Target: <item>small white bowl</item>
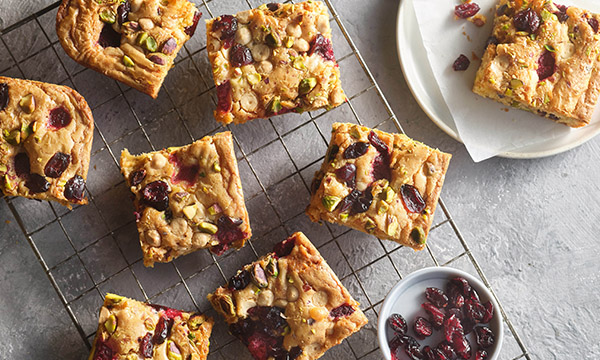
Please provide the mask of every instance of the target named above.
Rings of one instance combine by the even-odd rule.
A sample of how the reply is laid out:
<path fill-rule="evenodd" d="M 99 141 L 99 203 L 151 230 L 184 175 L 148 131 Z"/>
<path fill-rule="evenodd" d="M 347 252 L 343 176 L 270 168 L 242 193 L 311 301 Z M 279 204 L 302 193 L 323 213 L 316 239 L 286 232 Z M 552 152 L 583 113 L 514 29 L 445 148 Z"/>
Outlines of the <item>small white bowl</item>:
<path fill-rule="evenodd" d="M 436 287 L 444 290 L 447 283 L 452 278 L 460 276 L 466 279 L 477 292 L 482 303 L 489 301 L 494 305 L 494 316 L 488 325 L 495 335 L 495 344 L 486 350 L 488 354 L 488 360 L 494 360 L 498 358 L 503 341 L 503 323 L 498 305 L 491 293 L 480 280 L 463 271 L 448 267 L 430 267 L 416 271 L 405 277 L 393 287 L 386 297 L 380 312 L 378 322 L 378 338 L 380 347 L 385 359 L 391 360 L 391 353 L 388 342 L 393 336 L 393 332 L 387 325 L 387 320 L 389 316 L 395 313 L 401 314 L 406 320 L 409 328 L 408 335 L 415 336 L 412 327 L 417 316 L 422 316 L 428 319 L 428 314 L 422 309 L 421 304 L 426 301 L 425 294 L 426 287 Z M 443 330 L 434 330 L 433 335 L 423 340 L 418 340 L 421 346 L 429 345 L 433 348 L 444 339 Z M 473 358 L 478 346 L 475 340 L 475 336 L 472 331 L 467 337 L 471 345 Z"/>

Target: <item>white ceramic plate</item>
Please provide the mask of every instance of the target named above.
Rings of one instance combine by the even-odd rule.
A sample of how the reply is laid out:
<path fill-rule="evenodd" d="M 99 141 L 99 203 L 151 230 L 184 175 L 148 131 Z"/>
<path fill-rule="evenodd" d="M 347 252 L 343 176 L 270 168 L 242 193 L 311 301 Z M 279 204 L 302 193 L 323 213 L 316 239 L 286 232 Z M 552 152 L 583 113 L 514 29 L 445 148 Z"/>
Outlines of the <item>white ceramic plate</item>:
<path fill-rule="evenodd" d="M 414 272 L 402 279 L 387 295 L 381 309 L 378 321 L 378 338 L 380 347 L 385 359 L 391 359 L 391 355 L 388 342 L 392 337 L 392 331 L 387 326 L 387 320 L 391 314 L 397 313 L 402 315 L 406 320 L 409 328 L 408 334 L 414 336 L 412 328 L 416 316 L 429 317 L 421 307 L 421 303 L 425 302 L 425 288 L 430 287 L 445 289 L 446 283 L 452 278 L 459 276 L 464 277 L 477 292 L 482 302 L 490 301 L 494 307 L 494 315 L 489 325 L 495 336 L 495 344 L 487 350 L 489 360 L 494 360 L 498 358 L 503 341 L 503 324 L 497 303 L 490 292 L 481 281 L 469 274 L 457 269 L 446 267 L 429 267 Z M 434 347 L 444 339 L 443 330 L 434 331 L 433 335 L 419 342 L 421 346 L 428 345 Z M 471 345 L 473 356 L 478 347 L 475 341 L 474 334 L 470 333 L 466 336 Z"/>
<path fill-rule="evenodd" d="M 429 64 L 418 26 L 413 5 L 413 0 L 401 0 L 398 12 L 397 23 L 397 50 L 404 75 L 413 95 L 424 111 L 437 126 L 456 140 L 461 141 L 450 113 L 437 84 Z M 542 143 L 528 146 L 509 152 L 498 154 L 502 157 L 522 159 L 537 158 L 553 155 L 569 150 L 584 143 L 600 133 L 600 112 L 597 108 L 593 116 L 591 124 L 583 128 L 571 130 L 568 135 L 561 138 L 549 139 Z"/>

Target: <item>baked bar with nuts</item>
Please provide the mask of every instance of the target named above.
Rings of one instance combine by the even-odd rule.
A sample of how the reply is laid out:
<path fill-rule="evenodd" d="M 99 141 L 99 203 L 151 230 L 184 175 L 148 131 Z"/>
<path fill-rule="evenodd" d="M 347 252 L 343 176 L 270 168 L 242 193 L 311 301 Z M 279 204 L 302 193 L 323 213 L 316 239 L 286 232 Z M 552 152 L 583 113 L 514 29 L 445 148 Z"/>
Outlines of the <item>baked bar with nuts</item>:
<path fill-rule="evenodd" d="M 475 93 L 513 107 L 527 110 L 574 128 L 585 126 L 589 123 L 600 93 L 600 43 L 599 24 L 600 16 L 573 6 L 567 7 L 543 0 L 500 0 L 496 8 L 493 32 L 488 41 L 481 65 L 477 73 L 473 89 Z"/>
<path fill-rule="evenodd" d="M 89 165 L 94 126 L 91 110 L 82 96 L 72 89 L 64 86 L 0 76 L 0 186 L 5 196 L 21 196 L 34 199 L 55 201 L 69 207 L 73 204 L 86 204 L 85 185 Z"/>
<path fill-rule="evenodd" d="M 144 303 L 114 294 L 109 293 L 105 295 L 104 303 L 99 312 L 99 324 L 88 360 L 100 360 L 115 359 L 124 360 L 137 359 L 202 360 L 206 359 L 209 351 L 209 339 L 213 325 L 213 320 L 201 314 L 180 311 L 162 306 Z"/>
<path fill-rule="evenodd" d="M 154 262 L 168 262 L 177 257 L 204 248 L 209 248 L 213 253 L 221 254 L 231 247 L 240 249 L 251 236 L 251 230 L 244 200 L 238 168 L 233 148 L 231 132 L 223 132 L 211 136 L 207 136 L 187 146 L 170 148 L 136 156 L 131 155 L 127 149 L 123 150 L 120 161 L 122 172 L 135 196 L 134 203 L 136 210 L 137 225 L 145 266 L 153 266 Z"/>
<path fill-rule="evenodd" d="M 222 15 L 207 22 L 207 48 L 217 92 L 218 104 L 214 114 L 216 119 L 223 123 L 243 123 L 249 120 L 290 112 L 312 111 L 321 108 L 333 108 L 347 100 L 341 87 L 340 72 L 333 53 L 329 20 L 326 6 L 318 1 L 306 1 L 295 4 L 270 3 L 254 9 L 240 12 L 235 15 Z"/>
<path fill-rule="evenodd" d="M 229 325 L 230 332 L 244 343 L 255 359 L 260 360 L 275 359 L 310 360 L 319 358 L 330 348 L 340 343 L 367 323 L 367 319 L 359 308 L 359 304 L 353 299 L 315 247 L 302 233 L 298 232 L 276 245 L 273 251 L 237 272 L 226 284 L 207 296 L 217 312 L 221 314 Z"/>
<path fill-rule="evenodd" d="M 195 31 L 201 14 L 192 3 L 187 0 L 63 0 L 57 15 L 56 28 L 59 39 L 66 53 L 77 62 L 156 98 L 163 82 L 178 52 Z"/>
<path fill-rule="evenodd" d="M 424 249 L 451 155 L 429 147 L 402 134 L 389 133 L 349 123 L 334 123 L 329 147 L 321 168 L 315 175 L 311 187 L 311 201 L 305 212 L 315 222 L 322 220 L 350 227 L 366 233 L 372 234 L 381 239 L 391 240 L 417 250 Z"/>

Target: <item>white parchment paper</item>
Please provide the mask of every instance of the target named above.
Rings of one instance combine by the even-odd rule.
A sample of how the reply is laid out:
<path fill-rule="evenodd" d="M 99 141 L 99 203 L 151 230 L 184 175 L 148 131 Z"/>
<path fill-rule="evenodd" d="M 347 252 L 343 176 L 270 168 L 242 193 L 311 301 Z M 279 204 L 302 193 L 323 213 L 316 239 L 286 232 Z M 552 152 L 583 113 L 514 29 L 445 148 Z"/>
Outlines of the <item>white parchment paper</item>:
<path fill-rule="evenodd" d="M 478 162 L 504 152 L 509 152 L 525 146 L 533 145 L 568 134 L 572 130 L 566 126 L 522 110 L 514 109 L 475 94 L 471 90 L 487 39 L 491 34 L 496 0 L 474 0 L 481 8 L 479 13 L 485 15 L 487 19 L 486 25 L 480 28 L 465 19 L 454 19 L 454 7 L 460 1 L 436 0 L 413 0 L 417 20 L 432 71 L 454 120 L 460 137 L 474 161 Z M 600 1 L 588 0 L 565 0 L 556 3 L 581 7 L 596 13 L 600 12 Z M 455 72 L 451 65 L 460 54 L 465 54 L 472 62 L 465 72 Z M 473 53 L 478 58 L 474 62 Z"/>

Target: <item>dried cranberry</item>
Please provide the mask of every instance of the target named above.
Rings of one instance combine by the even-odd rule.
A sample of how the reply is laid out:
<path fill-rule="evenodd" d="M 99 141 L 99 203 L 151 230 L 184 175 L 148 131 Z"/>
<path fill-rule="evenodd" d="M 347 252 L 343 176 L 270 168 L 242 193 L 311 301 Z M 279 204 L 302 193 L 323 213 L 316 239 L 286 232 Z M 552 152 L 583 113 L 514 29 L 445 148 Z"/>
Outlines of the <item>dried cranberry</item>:
<path fill-rule="evenodd" d="M 444 356 L 449 360 L 454 359 L 456 355 L 453 347 L 452 344 L 446 341 L 442 341 L 436 348 L 437 349 L 438 353 Z"/>
<path fill-rule="evenodd" d="M 284 257 L 290 254 L 294 248 L 295 244 L 295 239 L 292 237 L 289 238 L 275 245 L 273 251 L 278 258 Z"/>
<path fill-rule="evenodd" d="M 174 309 L 164 306 L 156 304 L 151 304 L 149 305 L 160 313 L 161 312 L 162 312 L 161 316 L 165 317 L 167 319 L 173 319 L 177 317 L 181 317 L 183 313 L 179 310 Z"/>
<path fill-rule="evenodd" d="M 453 339 L 456 334 L 463 335 L 464 335 L 464 333 L 461 322 L 460 321 L 455 315 L 453 315 L 449 317 L 444 321 L 444 331 L 445 339 L 451 343 Z"/>
<path fill-rule="evenodd" d="M 539 16 L 536 11 L 530 8 L 518 12 L 514 17 L 513 21 L 515 28 L 519 31 L 524 31 L 528 32 L 532 34 L 536 32 L 540 25 L 540 20 Z"/>
<path fill-rule="evenodd" d="M 342 317 L 344 317 L 349 316 L 355 312 L 355 309 L 350 305 L 346 303 L 335 308 L 330 311 L 330 317 L 332 317 L 334 321 Z"/>
<path fill-rule="evenodd" d="M 29 189 L 31 193 L 40 193 L 45 192 L 49 189 L 50 185 L 50 183 L 43 176 L 33 173 L 35 174 L 30 174 L 25 184 Z"/>
<path fill-rule="evenodd" d="M 355 202 L 357 202 L 362 193 L 361 191 L 354 189 L 342 200 L 338 206 L 340 210 L 340 212 L 344 212 L 351 208 Z"/>
<path fill-rule="evenodd" d="M 191 165 L 184 165 L 177 155 L 174 153 L 169 156 L 169 162 L 173 165 L 176 170 L 171 179 L 172 184 L 177 184 L 181 182 L 186 182 L 190 187 L 194 184 L 199 173 L 200 169 L 199 164 L 195 163 Z"/>
<path fill-rule="evenodd" d="M 96 343 L 96 347 L 95 352 L 93 358 L 93 360 L 112 360 L 113 358 L 113 351 L 105 342 L 98 340 Z"/>
<path fill-rule="evenodd" d="M 457 308 L 450 308 L 446 310 L 446 318 L 448 318 L 453 315 L 457 318 L 460 319 L 464 318 L 463 317 L 463 314 L 461 309 Z"/>
<path fill-rule="evenodd" d="M 538 81 L 544 80 L 554 74 L 556 70 L 555 59 L 554 53 L 546 50 L 538 59 L 538 67 L 537 71 L 538 77 Z"/>
<path fill-rule="evenodd" d="M 431 323 L 426 319 L 422 317 L 417 317 L 414 324 L 413 329 L 418 338 L 422 340 L 431 335 L 433 331 Z"/>
<path fill-rule="evenodd" d="M 4 110 L 8 104 L 9 100 L 9 87 L 7 83 L 0 83 L 0 111 Z"/>
<path fill-rule="evenodd" d="M 294 346 L 296 347 L 292 347 L 288 353 L 287 358 L 284 360 L 294 360 L 298 358 L 302 353 L 302 349 L 298 346 Z"/>
<path fill-rule="evenodd" d="M 125 0 L 125 1 L 121 3 L 122 4 L 118 6 L 117 11 L 117 16 L 118 24 L 121 25 L 126 22 L 128 21 L 128 17 L 131 10 L 131 5 L 129 2 L 129 0 Z"/>
<path fill-rule="evenodd" d="M 217 106 L 219 111 L 224 112 L 229 112 L 232 107 L 231 85 L 228 79 L 226 81 L 217 86 L 216 90 L 217 90 L 218 105 Z"/>
<path fill-rule="evenodd" d="M 49 159 L 49 160 L 45 166 L 44 170 L 44 174 L 48 177 L 53 178 L 59 178 L 62 174 L 67 168 L 71 160 L 71 155 L 60 152 L 56 152 L 53 157 Z"/>
<path fill-rule="evenodd" d="M 145 179 L 146 175 L 146 171 L 145 169 L 141 169 L 136 171 L 135 171 L 131 174 L 129 178 L 131 186 L 136 186 L 138 185 Z"/>
<path fill-rule="evenodd" d="M 453 286 L 457 287 L 461 294 L 466 297 L 470 297 L 470 293 L 472 292 L 472 288 L 468 281 L 465 278 L 461 277 L 456 277 L 452 279 L 451 279 L 448 285 L 448 287 Z"/>
<path fill-rule="evenodd" d="M 364 190 L 361 194 L 352 205 L 352 208 L 350 214 L 352 215 L 366 212 L 372 204 L 373 196 L 371 190 L 371 186 Z"/>
<path fill-rule="evenodd" d="M 404 345 L 405 343 L 403 339 L 402 335 L 397 335 L 388 342 L 389 348 L 390 346 L 390 351 L 392 355 L 392 359 L 395 360 L 399 358 L 401 349 Z"/>
<path fill-rule="evenodd" d="M 448 304 L 448 298 L 444 292 L 440 289 L 434 287 L 430 287 L 426 289 L 425 293 L 427 300 L 439 308 L 445 308 Z"/>
<path fill-rule="evenodd" d="M 486 360 L 488 356 L 487 352 L 485 350 L 481 349 L 480 349 L 476 352 L 475 357 L 475 359 L 473 360 Z"/>
<path fill-rule="evenodd" d="M 246 288 L 248 284 L 250 284 L 252 280 L 251 275 L 248 271 L 244 270 L 243 270 L 229 279 L 228 283 L 228 287 L 233 290 L 241 290 Z"/>
<path fill-rule="evenodd" d="M 173 319 L 168 319 L 165 317 L 161 316 L 156 326 L 155 332 L 152 341 L 155 344 L 162 344 L 168 337 L 171 331 L 174 322 Z"/>
<path fill-rule="evenodd" d="M 149 332 L 141 339 L 140 344 L 140 352 L 144 358 L 152 358 L 153 356 L 153 349 L 154 345 L 152 342 L 152 334 Z"/>
<path fill-rule="evenodd" d="M 344 159 L 354 159 L 359 157 L 365 154 L 369 148 L 369 144 L 365 142 L 357 142 L 352 144 L 347 147 L 343 154 Z"/>
<path fill-rule="evenodd" d="M 101 47 L 105 48 L 110 47 L 119 47 L 121 43 L 121 35 L 113 29 L 111 25 L 107 24 L 104 24 L 98 39 L 98 43 Z"/>
<path fill-rule="evenodd" d="M 474 322 L 474 323 L 478 323 L 482 321 L 486 311 L 484 307 L 480 302 L 471 300 L 472 299 L 465 299 L 464 312 L 465 318 L 470 320 Z"/>
<path fill-rule="evenodd" d="M 66 199 L 73 202 L 82 201 L 84 197 L 85 181 L 80 175 L 76 175 L 69 179 L 65 185 L 64 191 L 64 195 Z"/>
<path fill-rule="evenodd" d="M 157 180 L 148 184 L 142 189 L 141 194 L 142 200 L 145 204 L 154 208 L 159 211 L 163 211 L 167 209 L 169 205 L 169 196 L 168 198 L 169 185 L 165 182 L 161 180 Z"/>
<path fill-rule="evenodd" d="M 249 48 L 243 45 L 237 43 L 231 48 L 229 56 L 231 64 L 235 67 L 240 67 L 246 65 L 252 64 L 254 61 L 252 54 Z"/>
<path fill-rule="evenodd" d="M 61 106 L 50 111 L 49 118 L 48 127 L 54 130 L 58 130 L 67 126 L 71 123 L 72 119 L 71 115 L 65 108 Z"/>
<path fill-rule="evenodd" d="M 494 36 L 493 35 L 487 38 L 486 43 L 485 48 L 487 49 L 488 46 L 494 44 L 494 45 L 498 45 L 499 42 L 498 39 Z"/>
<path fill-rule="evenodd" d="M 28 155 L 25 153 L 18 153 L 14 158 L 14 164 L 15 172 L 17 176 L 22 178 L 26 178 L 29 176 L 30 172 L 30 163 Z"/>
<path fill-rule="evenodd" d="M 587 20 L 589 25 L 591 26 L 594 31 L 594 33 L 598 33 L 599 27 L 599 22 L 596 18 L 592 17 Z"/>
<path fill-rule="evenodd" d="M 411 360 L 420 360 L 424 359 L 424 357 L 418 345 L 416 346 L 406 346 L 405 351 L 405 352 Z"/>
<path fill-rule="evenodd" d="M 463 3 L 459 5 L 455 6 L 454 14 L 459 18 L 461 18 L 465 19 L 473 16 L 479 12 L 480 8 L 478 4 L 471 2 L 466 2 L 468 3 Z"/>
<path fill-rule="evenodd" d="M 344 181 L 347 186 L 353 189 L 356 185 L 356 166 L 353 164 L 347 164 L 340 168 L 335 170 L 335 174 L 340 180 Z"/>
<path fill-rule="evenodd" d="M 261 333 L 255 333 L 250 336 L 247 340 L 247 347 L 248 349 L 255 359 L 262 360 L 268 360 L 271 350 L 277 345 L 277 340 L 266 335 Z"/>
<path fill-rule="evenodd" d="M 490 328 L 486 326 L 478 326 L 474 328 L 474 332 L 476 336 L 476 341 L 479 346 L 483 348 L 488 348 L 492 346 L 494 344 L 495 340 L 494 334 Z"/>
<path fill-rule="evenodd" d="M 374 146 L 376 150 L 380 152 L 380 153 L 389 154 L 389 149 L 387 145 L 381 140 L 375 132 L 371 130 L 368 136 L 368 139 L 370 143 Z"/>
<path fill-rule="evenodd" d="M 453 340 L 452 343 L 454 350 L 458 356 L 466 360 L 470 359 L 471 355 L 471 347 L 469 342 L 465 336 L 461 334 L 454 334 Z"/>
<path fill-rule="evenodd" d="M 234 16 L 230 15 L 223 15 L 213 22 L 212 27 L 212 32 L 220 31 L 221 33 L 220 39 L 223 43 L 223 48 L 227 49 L 231 46 L 238 28 L 238 21 Z"/>
<path fill-rule="evenodd" d="M 233 242 L 245 239 L 246 234 L 240 227 L 244 222 L 240 219 L 232 218 L 223 214 L 217 221 L 218 230 L 216 234 L 220 244 L 229 244 Z"/>
<path fill-rule="evenodd" d="M 335 157 L 339 151 L 339 146 L 338 146 L 334 144 L 329 150 L 327 156 L 327 162 L 330 162 L 334 160 L 335 158 Z"/>
<path fill-rule="evenodd" d="M 374 159 L 372 165 L 372 170 L 371 174 L 374 182 L 378 180 L 383 179 L 391 180 L 391 169 L 390 165 L 389 154 L 385 153 L 381 153 L 376 157 Z"/>
<path fill-rule="evenodd" d="M 422 350 L 423 356 L 424 356 L 424 360 L 437 360 L 436 355 L 433 349 L 429 346 L 424 346 Z"/>
<path fill-rule="evenodd" d="M 279 3 L 270 3 L 266 4 L 267 8 L 271 11 L 274 12 L 278 10 L 280 5 Z"/>
<path fill-rule="evenodd" d="M 431 319 L 434 327 L 437 329 L 441 328 L 443 324 L 444 320 L 444 313 L 438 308 L 434 305 L 429 303 L 423 303 L 421 306 L 431 315 Z"/>
<path fill-rule="evenodd" d="M 496 12 L 496 16 L 499 17 L 506 14 L 507 9 L 508 11 L 508 5 L 506 4 L 504 4 L 497 8 Z"/>
<path fill-rule="evenodd" d="M 320 186 L 322 182 L 323 176 L 321 172 L 319 171 L 315 176 L 312 181 L 311 184 L 311 194 L 313 195 L 316 193 Z"/>
<path fill-rule="evenodd" d="M 563 23 L 567 21 L 569 17 L 566 12 L 567 12 L 568 7 L 564 5 L 561 5 L 555 4 L 558 9 L 558 11 L 554 13 L 557 17 L 560 22 Z"/>
<path fill-rule="evenodd" d="M 309 52 L 309 56 L 316 53 L 326 60 L 335 61 L 332 44 L 330 40 L 319 33 L 315 37 L 310 44 Z"/>
<path fill-rule="evenodd" d="M 469 61 L 468 57 L 463 54 L 461 54 L 454 62 L 452 66 L 453 70 L 456 71 L 463 71 L 467 70 L 470 64 L 470 59 Z"/>
<path fill-rule="evenodd" d="M 409 184 L 403 184 L 400 191 L 402 196 L 403 202 L 407 211 L 413 213 L 420 213 L 425 209 L 426 204 L 422 197 L 417 188 Z"/>
<path fill-rule="evenodd" d="M 191 25 L 184 28 L 184 32 L 190 37 L 194 35 L 197 26 L 200 18 L 201 18 L 202 14 L 200 11 L 196 10 L 196 12 L 194 14 L 193 21 Z"/>
<path fill-rule="evenodd" d="M 484 315 L 481 321 L 483 323 L 489 323 L 493 317 L 494 312 L 494 308 L 492 303 L 489 301 L 483 304 L 485 310 Z"/>
<path fill-rule="evenodd" d="M 407 330 L 407 323 L 403 316 L 395 313 L 390 316 L 387 320 L 388 326 L 395 332 L 399 334 L 406 334 Z"/>
<path fill-rule="evenodd" d="M 264 332 L 273 335 L 279 335 L 281 330 L 283 330 L 287 324 L 284 313 L 285 313 L 285 310 L 281 308 L 273 306 L 274 307 L 264 306 L 255 306 L 248 310 L 249 315 L 255 320 L 259 322 L 259 325 L 263 327 L 258 329 Z"/>

